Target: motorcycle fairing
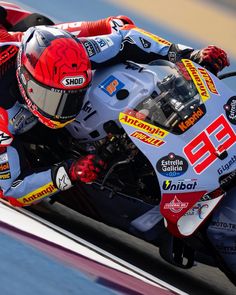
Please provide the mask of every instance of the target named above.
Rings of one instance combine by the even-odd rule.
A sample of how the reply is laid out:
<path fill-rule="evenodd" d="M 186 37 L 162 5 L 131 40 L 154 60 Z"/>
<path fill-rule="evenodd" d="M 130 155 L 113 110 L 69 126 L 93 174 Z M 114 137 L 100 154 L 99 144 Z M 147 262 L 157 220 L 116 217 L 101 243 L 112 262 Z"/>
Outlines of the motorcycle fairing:
<path fill-rule="evenodd" d="M 212 211 L 224 196 L 224 193 L 218 197 L 214 199 L 205 201 L 201 201 L 201 200 L 195 203 L 185 214 L 181 216 L 175 225 L 178 228 L 174 228 L 175 232 L 180 232 L 180 236 L 189 236 L 193 234 L 194 232 L 206 219 Z"/>
<path fill-rule="evenodd" d="M 174 212 L 162 209 L 171 199 L 166 200 L 168 195 L 176 194 L 178 199 L 182 202 L 187 202 L 188 206 L 181 211 L 175 223 L 204 196 L 200 193 L 199 198 L 191 196 L 191 192 L 210 192 L 215 190 L 219 185 L 218 177 L 235 169 L 236 161 L 232 161 L 236 156 L 234 149 L 236 122 L 229 117 L 227 103 L 235 95 L 225 84 L 212 74 L 196 64 L 191 62 L 187 62 L 187 68 L 182 62 L 177 65 L 161 60 L 148 65 L 134 65 L 121 64 L 108 68 L 95 71 L 92 85 L 86 95 L 84 105 L 82 110 L 74 122 L 69 125 L 68 129 L 72 136 L 82 143 L 90 143 L 107 137 L 107 132 L 104 127 L 106 122 L 112 121 L 124 129 L 127 134 L 136 146 L 146 157 L 152 165 L 157 177 L 162 193 L 161 209 L 163 216 L 167 219 L 167 224 L 171 224 L 170 215 Z M 116 86 L 111 96 L 102 90 L 101 86 L 111 86 L 105 82 L 112 76 L 112 86 Z M 177 235 L 184 235 L 185 231 L 179 231 L 177 225 L 173 233 Z M 114 81 L 118 81 L 122 88 L 118 89 Z M 188 194 L 188 199 L 182 199 L 184 194 Z M 208 206 L 209 211 L 213 210 L 213 206 Z M 172 161 L 166 161 L 169 157 Z M 187 215 L 189 220 L 191 215 Z M 196 228 L 201 224 L 196 224 Z"/>
<path fill-rule="evenodd" d="M 175 130 L 162 125 L 161 128 L 168 131 L 163 143 L 154 145 L 148 143 L 133 135 L 139 130 L 135 124 L 129 124 L 124 120 L 120 120 L 120 122 L 127 133 L 138 148 L 142 151 L 152 164 L 157 175 L 162 193 L 162 200 L 160 206 L 161 212 L 166 220 L 168 229 L 176 236 L 187 236 L 192 234 L 204 221 L 223 197 L 223 193 L 207 201 L 203 201 L 204 195 L 214 190 L 219 187 L 219 172 L 222 167 L 229 172 L 236 168 L 236 163 L 230 160 L 236 156 L 235 148 L 233 148 L 236 141 L 236 126 L 230 122 L 229 117 L 226 113 L 225 105 L 230 98 L 236 95 L 211 73 L 191 62 L 188 64 L 191 69 L 191 78 L 196 86 L 198 85 L 198 92 L 204 104 L 199 103 L 198 108 L 201 107 L 203 114 L 188 128 L 181 134 L 174 134 Z M 188 162 L 188 168 L 180 175 L 176 177 L 162 175 L 157 169 L 158 159 L 167 157 L 170 153 L 184 159 Z M 165 209 L 170 202 L 180 202 L 179 205 L 180 212 L 173 212 L 169 209 Z M 196 208 L 204 208 L 204 213 L 203 218 L 199 218 Z M 133 108 L 136 112 L 141 103 L 137 105 L 129 105 L 127 108 L 130 113 Z M 154 128 L 160 127 L 160 124 L 150 124 L 150 120 L 144 117 L 144 124 L 148 123 Z M 141 130 L 145 135 L 150 136 L 146 130 Z M 123 113 L 119 118 L 123 118 Z"/>

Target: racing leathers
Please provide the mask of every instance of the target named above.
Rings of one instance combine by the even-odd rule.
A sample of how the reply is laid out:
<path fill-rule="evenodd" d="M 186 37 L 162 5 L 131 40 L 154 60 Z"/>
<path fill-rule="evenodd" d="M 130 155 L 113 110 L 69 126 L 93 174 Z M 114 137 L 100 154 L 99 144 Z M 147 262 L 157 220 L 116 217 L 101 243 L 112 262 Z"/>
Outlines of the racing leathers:
<path fill-rule="evenodd" d="M 24 33 L 18 32 L 7 32 L 5 28 L 1 26 L 0 33 L 0 104 L 0 184 L 2 192 L 2 196 L 15 206 L 28 206 L 38 202 L 59 192 L 70 188 L 73 184 L 73 178 L 70 173 L 70 161 L 64 161 L 48 167 L 42 167 L 39 169 L 35 169 L 27 164 L 21 150 L 18 135 L 19 135 L 29 130 L 38 123 L 37 118 L 29 111 L 24 103 L 18 90 L 15 71 L 16 71 L 16 62 L 18 47 L 16 42 L 20 42 Z M 136 27 L 128 17 L 120 17 L 112 17 L 94 22 L 63 23 L 55 26 L 67 31 L 79 38 L 86 50 L 91 62 L 93 70 L 103 67 L 129 60 L 136 62 L 146 63 L 159 58 L 173 61 L 174 62 L 182 58 L 191 58 L 191 54 L 195 57 L 193 48 L 174 44 L 162 38 Z M 74 176 L 76 169 L 72 169 Z"/>

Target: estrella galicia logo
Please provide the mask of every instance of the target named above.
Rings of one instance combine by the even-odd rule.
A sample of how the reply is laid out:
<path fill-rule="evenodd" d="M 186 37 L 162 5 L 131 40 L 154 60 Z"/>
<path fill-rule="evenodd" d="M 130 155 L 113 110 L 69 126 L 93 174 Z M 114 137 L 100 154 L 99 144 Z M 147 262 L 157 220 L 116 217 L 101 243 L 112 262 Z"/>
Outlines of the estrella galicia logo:
<path fill-rule="evenodd" d="M 175 153 L 171 153 L 166 156 L 163 157 L 157 162 L 156 167 L 157 171 L 162 175 L 168 177 L 177 177 L 183 175 L 188 169 L 188 163 L 183 157 L 173 154 Z"/>
<path fill-rule="evenodd" d="M 234 96 L 230 98 L 224 106 L 224 108 L 226 113 L 227 119 L 228 117 L 229 122 L 235 125 L 236 125 L 236 96 Z"/>

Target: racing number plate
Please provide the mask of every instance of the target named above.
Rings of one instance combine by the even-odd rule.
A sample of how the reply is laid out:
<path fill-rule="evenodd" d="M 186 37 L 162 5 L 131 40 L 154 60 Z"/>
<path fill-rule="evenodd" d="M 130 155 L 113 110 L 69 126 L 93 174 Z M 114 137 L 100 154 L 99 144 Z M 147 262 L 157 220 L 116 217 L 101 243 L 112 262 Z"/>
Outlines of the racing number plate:
<path fill-rule="evenodd" d="M 190 142 L 184 147 L 183 151 L 188 159 L 192 165 L 194 170 L 198 174 L 200 174 L 206 169 L 213 164 L 213 163 L 217 158 L 217 156 L 228 149 L 235 144 L 236 140 L 236 135 L 233 129 L 229 123 L 226 119 L 224 115 L 220 115 L 217 119 L 212 122 L 212 123 Z"/>

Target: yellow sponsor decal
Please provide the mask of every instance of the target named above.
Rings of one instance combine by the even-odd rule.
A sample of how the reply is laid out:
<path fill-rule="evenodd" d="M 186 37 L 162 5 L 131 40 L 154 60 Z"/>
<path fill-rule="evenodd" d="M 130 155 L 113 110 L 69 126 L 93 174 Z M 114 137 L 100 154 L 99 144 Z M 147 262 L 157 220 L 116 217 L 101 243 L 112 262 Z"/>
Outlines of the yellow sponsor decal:
<path fill-rule="evenodd" d="M 217 90 L 214 82 L 209 74 L 206 70 L 207 69 L 202 68 L 198 68 L 199 72 L 201 73 L 202 77 L 205 81 L 208 88 L 210 92 L 214 94 L 219 95 L 218 91 Z"/>
<path fill-rule="evenodd" d="M 138 28 L 135 28 L 133 29 L 149 37 L 153 40 L 160 44 L 170 46 L 172 43 L 154 34 L 148 32 L 142 29 Z"/>
<path fill-rule="evenodd" d="M 38 201 L 54 193 L 59 190 L 52 184 L 54 183 L 51 182 L 47 184 L 46 185 L 41 187 L 34 191 L 22 197 L 17 199 L 17 201 L 21 203 L 21 204 L 28 205 L 32 204 L 33 202 Z"/>
<path fill-rule="evenodd" d="M 165 131 L 165 130 L 158 127 L 145 122 L 134 117 L 128 115 L 124 113 L 120 113 L 119 116 L 119 121 L 124 124 L 128 125 L 146 132 L 154 136 L 156 136 L 160 138 L 164 138 L 170 132 Z"/>
<path fill-rule="evenodd" d="M 1 174 L 0 173 L 0 178 L 1 180 L 10 179 L 11 177 L 11 173 L 9 172 Z"/>
<path fill-rule="evenodd" d="M 147 144 L 156 146 L 157 147 L 158 147 L 165 143 L 166 142 L 162 140 L 155 137 L 150 136 L 140 131 L 136 131 L 129 135 L 131 136 L 138 139 L 139 140 Z"/>
<path fill-rule="evenodd" d="M 5 163 L 0 164 L 0 172 L 2 172 L 10 169 L 9 162 L 5 162 Z"/>
<path fill-rule="evenodd" d="M 210 95 L 204 83 L 201 78 L 199 73 L 197 69 L 192 62 L 192 61 L 186 59 L 182 59 L 182 61 L 191 77 L 201 97 L 204 102 L 210 98 Z"/>

